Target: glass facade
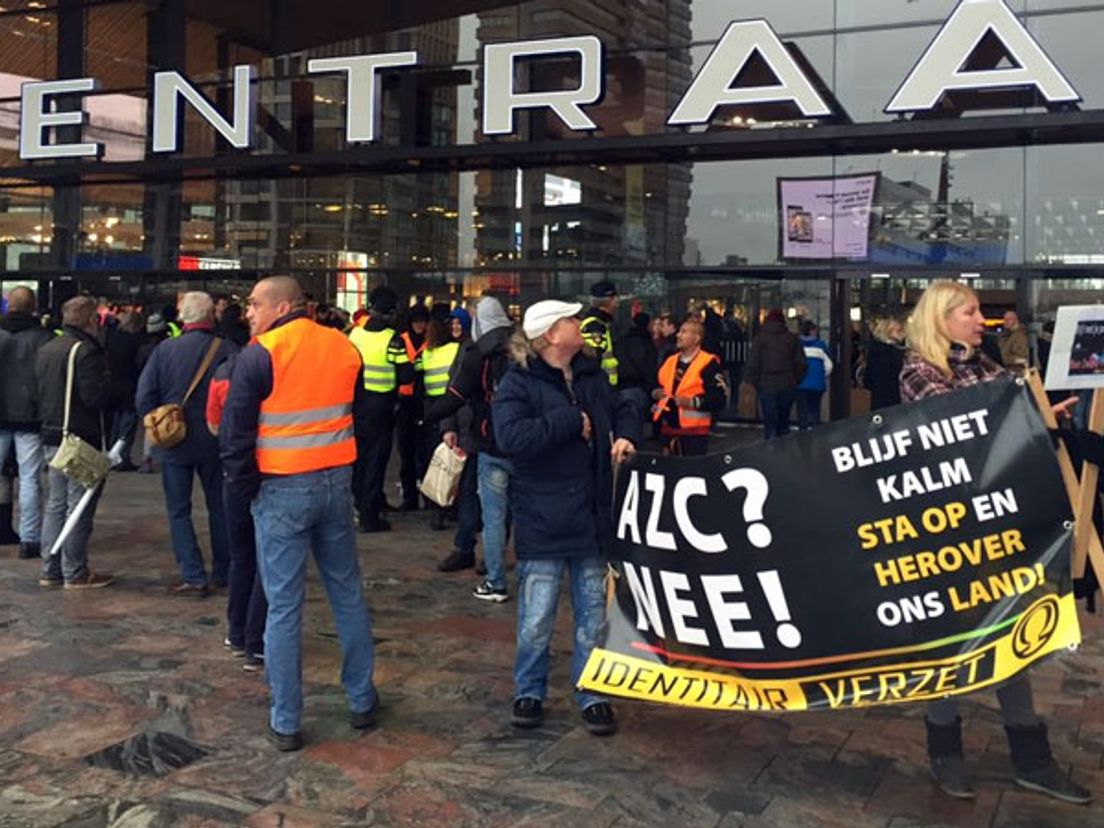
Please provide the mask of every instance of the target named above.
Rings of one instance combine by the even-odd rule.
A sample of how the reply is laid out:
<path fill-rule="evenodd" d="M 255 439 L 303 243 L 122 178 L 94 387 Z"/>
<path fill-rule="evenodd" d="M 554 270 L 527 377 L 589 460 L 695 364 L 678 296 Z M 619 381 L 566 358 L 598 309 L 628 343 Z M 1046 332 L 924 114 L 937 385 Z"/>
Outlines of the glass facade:
<path fill-rule="evenodd" d="M 839 340 L 852 319 L 899 308 L 930 278 L 967 275 L 982 289 L 987 308 L 1014 305 L 1037 322 L 1068 298 L 1095 300 L 1104 275 L 1104 168 L 1095 162 L 1104 140 L 1104 67 L 1092 33 L 1104 25 L 1104 4 L 1071 0 L 992 0 L 1012 13 L 1082 99 L 1056 107 L 1025 88 L 944 95 L 934 110 L 901 117 L 884 109 L 958 6 L 955 0 L 609 0 L 528 0 L 366 4 L 337 0 L 216 3 L 209 0 L 17 2 L 0 12 L 0 282 L 37 282 L 51 305 L 78 290 L 147 302 L 162 301 L 191 284 L 239 294 L 260 274 L 294 272 L 316 296 L 355 309 L 374 285 L 386 282 L 405 294 L 455 301 L 492 290 L 518 306 L 541 294 L 582 295 L 595 280 L 613 278 L 645 308 L 681 313 L 689 303 L 709 303 L 750 329 L 767 306 L 816 319 Z M 789 102 L 719 105 L 697 126 L 670 126 L 668 120 L 714 55 L 730 23 L 764 18 L 832 114 L 810 118 Z M 252 69 L 249 147 L 236 149 L 189 105 L 183 105 L 177 152 L 152 150 L 154 73 L 178 70 L 232 126 L 234 66 Z M 48 130 L 52 142 L 99 141 L 104 157 L 31 161 L 20 157 L 22 83 L 94 76 L 95 93 L 55 97 L 57 113 L 83 106 L 88 124 Z M 579 107 L 594 128 L 573 129 L 550 107 L 514 110 L 510 134 L 486 134 L 484 120 L 492 87 L 523 95 L 578 89 L 593 70 L 602 79 L 600 100 Z M 573 51 L 517 58 L 512 77 L 487 77 L 487 47 L 590 36 L 599 39 L 603 56 L 597 69 Z M 380 70 L 352 99 L 345 71 L 311 71 L 312 60 L 416 51 L 417 64 Z M 762 44 L 728 75 L 733 90 L 777 85 L 778 75 Z M 1015 68 L 1019 61 L 992 32 L 979 40 L 962 70 Z M 349 141 L 352 108 L 369 112 L 376 141 Z"/>

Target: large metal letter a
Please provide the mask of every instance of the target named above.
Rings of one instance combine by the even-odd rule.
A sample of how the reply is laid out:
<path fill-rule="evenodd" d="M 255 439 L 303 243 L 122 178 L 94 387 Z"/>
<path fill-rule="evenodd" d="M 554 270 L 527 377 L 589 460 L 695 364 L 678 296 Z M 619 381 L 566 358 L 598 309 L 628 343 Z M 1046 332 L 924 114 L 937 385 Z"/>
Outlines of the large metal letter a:
<path fill-rule="evenodd" d="M 932 109 L 947 91 L 1032 86 L 1050 103 L 1076 102 L 1082 99 L 1003 0 L 962 0 L 885 109 L 890 114 Z M 1016 65 L 1011 67 L 972 71 L 961 70 L 983 38 L 990 33 L 999 39 Z"/>

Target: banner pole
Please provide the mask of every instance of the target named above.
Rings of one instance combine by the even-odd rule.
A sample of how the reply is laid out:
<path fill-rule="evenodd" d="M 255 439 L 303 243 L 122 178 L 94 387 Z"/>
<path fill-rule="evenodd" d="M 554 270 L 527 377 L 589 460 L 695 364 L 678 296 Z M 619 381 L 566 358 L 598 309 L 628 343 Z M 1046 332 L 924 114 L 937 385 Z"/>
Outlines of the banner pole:
<path fill-rule="evenodd" d="M 1093 503 L 1091 494 L 1095 492 L 1096 481 L 1095 476 L 1088 503 L 1088 518 L 1082 521 L 1082 481 L 1079 481 L 1066 445 L 1059 441 L 1056 449 L 1061 473 L 1075 518 L 1075 531 L 1071 559 L 1071 572 L 1075 578 L 1083 577 L 1087 560 L 1091 560 L 1098 579 L 1104 580 L 1104 546 L 1092 522 Z M 1026 375 L 1027 381 L 1045 425 L 1049 430 L 1057 430 L 1058 424 L 1037 369 L 1032 369 Z M 1104 395 L 1094 392 L 1094 407 L 1099 399 L 1104 399 Z M 1082 545 L 1078 547 L 1078 529 L 1083 533 L 1080 539 Z M 1098 467 L 1093 466 L 1094 474 L 1098 474 Z"/>

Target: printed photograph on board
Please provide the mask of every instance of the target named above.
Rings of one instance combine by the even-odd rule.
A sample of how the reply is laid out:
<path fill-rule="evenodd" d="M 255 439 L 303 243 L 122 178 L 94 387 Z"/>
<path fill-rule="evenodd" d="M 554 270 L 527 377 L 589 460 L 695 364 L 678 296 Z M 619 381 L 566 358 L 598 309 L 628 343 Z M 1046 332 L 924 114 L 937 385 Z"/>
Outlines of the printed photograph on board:
<path fill-rule="evenodd" d="M 1046 390 L 1077 390 L 1104 387 L 1104 305 L 1080 305 L 1058 307 L 1050 355 L 1045 378 Z"/>

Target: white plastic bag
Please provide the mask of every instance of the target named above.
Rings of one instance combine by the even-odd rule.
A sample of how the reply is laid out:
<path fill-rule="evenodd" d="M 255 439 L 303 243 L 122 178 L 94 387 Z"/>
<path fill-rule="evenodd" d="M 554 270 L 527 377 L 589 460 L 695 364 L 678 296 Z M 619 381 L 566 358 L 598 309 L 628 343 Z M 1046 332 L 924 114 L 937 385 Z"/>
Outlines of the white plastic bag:
<path fill-rule="evenodd" d="M 451 506 L 455 500 L 458 491 L 460 480 L 466 461 L 466 456 L 458 454 L 442 442 L 435 450 L 426 473 L 420 485 L 420 490 L 426 498 L 443 507 Z"/>

